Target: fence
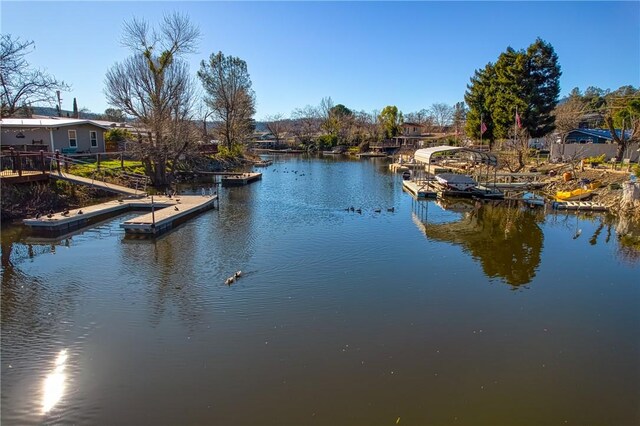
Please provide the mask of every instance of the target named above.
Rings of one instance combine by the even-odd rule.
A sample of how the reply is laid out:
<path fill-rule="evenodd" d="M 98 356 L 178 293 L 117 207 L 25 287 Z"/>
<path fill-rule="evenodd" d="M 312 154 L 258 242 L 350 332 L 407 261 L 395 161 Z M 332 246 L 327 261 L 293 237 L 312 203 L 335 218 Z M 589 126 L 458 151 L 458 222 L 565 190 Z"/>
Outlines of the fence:
<path fill-rule="evenodd" d="M 91 179 L 105 181 L 115 178 L 126 185 L 136 189 L 145 188 L 150 183 L 147 176 L 126 171 L 124 165 L 124 158 L 122 153 L 97 154 L 89 155 L 64 155 L 57 151 L 53 153 L 42 151 L 37 153 L 18 151 L 11 149 L 0 153 L 0 176 L 5 177 L 23 176 L 27 174 L 32 175 L 38 172 L 44 174 L 48 172 L 69 173 L 72 166 L 95 166 L 95 170 L 91 171 Z M 103 159 L 116 156 L 120 161 L 120 165 L 113 167 L 105 167 L 100 164 Z"/>
<path fill-rule="evenodd" d="M 551 145 L 550 157 L 555 160 L 556 159 L 565 161 L 574 159 L 578 160 L 589 157 L 596 157 L 605 154 L 606 160 L 616 156 L 618 144 L 610 144 L 588 143 L 586 144 L 572 143 L 567 144 L 555 143 Z M 632 143 L 627 146 L 623 158 L 628 159 L 633 162 L 638 161 L 639 153 L 637 143 Z"/>
<path fill-rule="evenodd" d="M 51 164 L 51 154 L 43 151 L 35 152 L 24 152 L 16 151 L 12 148 L 11 150 L 5 151 L 0 154 L 0 175 L 5 176 L 23 176 L 24 172 L 40 172 L 43 174 L 50 170 Z"/>

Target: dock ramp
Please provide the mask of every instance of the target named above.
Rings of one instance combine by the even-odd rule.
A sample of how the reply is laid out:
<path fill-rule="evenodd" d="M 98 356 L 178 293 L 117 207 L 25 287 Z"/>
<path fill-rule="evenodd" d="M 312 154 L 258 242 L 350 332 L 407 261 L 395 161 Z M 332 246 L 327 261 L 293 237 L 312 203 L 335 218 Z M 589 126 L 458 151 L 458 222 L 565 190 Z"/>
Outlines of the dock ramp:
<path fill-rule="evenodd" d="M 48 176 L 52 179 L 64 180 L 72 183 L 85 185 L 104 190 L 130 196 L 139 196 L 144 194 L 144 190 L 135 189 L 123 186 L 94 179 L 79 176 L 63 172 L 51 172 Z"/>

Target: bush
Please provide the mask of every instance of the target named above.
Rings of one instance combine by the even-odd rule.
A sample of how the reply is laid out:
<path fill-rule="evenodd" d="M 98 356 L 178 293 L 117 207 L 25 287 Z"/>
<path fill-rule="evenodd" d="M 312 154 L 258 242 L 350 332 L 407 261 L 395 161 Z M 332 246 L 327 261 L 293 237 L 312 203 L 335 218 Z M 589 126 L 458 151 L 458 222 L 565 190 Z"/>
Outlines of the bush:
<path fill-rule="evenodd" d="M 97 170 L 97 162 L 92 162 L 94 163 L 81 164 L 70 167 L 69 172 L 76 175 L 84 177 L 93 177 Z M 100 173 L 107 175 L 118 175 L 121 169 L 121 164 L 120 160 L 108 160 L 106 161 L 101 161 L 100 166 Z M 124 160 L 124 166 L 125 172 L 130 173 L 140 174 L 144 175 L 145 173 L 144 167 L 140 161 L 128 160 Z"/>
<path fill-rule="evenodd" d="M 637 165 L 633 166 L 633 171 L 637 177 L 640 177 L 640 164 L 635 164 Z"/>
<path fill-rule="evenodd" d="M 337 145 L 338 140 L 337 136 L 328 134 L 320 136 L 317 140 L 319 149 L 322 150 L 329 148 L 331 148 Z"/>
<path fill-rule="evenodd" d="M 584 164 L 588 164 L 597 165 L 603 163 L 605 160 L 606 156 L 607 155 L 603 154 L 599 156 L 588 157 L 583 160 Z"/>
<path fill-rule="evenodd" d="M 220 144 L 218 147 L 218 152 L 217 157 L 222 159 L 229 158 L 237 158 L 243 156 L 243 150 L 240 144 L 233 144 L 230 150 L 225 144 Z"/>

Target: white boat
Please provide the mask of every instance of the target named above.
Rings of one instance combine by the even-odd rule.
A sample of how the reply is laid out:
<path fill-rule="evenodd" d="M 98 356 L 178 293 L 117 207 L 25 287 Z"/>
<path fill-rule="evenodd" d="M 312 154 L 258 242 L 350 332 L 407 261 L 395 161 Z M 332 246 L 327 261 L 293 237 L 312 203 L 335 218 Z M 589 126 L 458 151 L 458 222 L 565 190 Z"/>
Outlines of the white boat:
<path fill-rule="evenodd" d="M 460 191 L 467 191 L 472 189 L 477 186 L 477 182 L 469 176 L 460 174 L 450 173 L 443 173 L 435 175 L 435 177 L 438 182 L 448 188 Z"/>

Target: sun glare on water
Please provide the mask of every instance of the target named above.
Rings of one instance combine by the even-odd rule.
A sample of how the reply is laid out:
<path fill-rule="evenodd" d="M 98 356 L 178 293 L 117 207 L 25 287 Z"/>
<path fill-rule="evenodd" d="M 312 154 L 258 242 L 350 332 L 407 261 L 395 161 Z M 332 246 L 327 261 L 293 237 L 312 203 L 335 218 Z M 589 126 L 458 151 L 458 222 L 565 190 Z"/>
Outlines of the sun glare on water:
<path fill-rule="evenodd" d="M 44 414 L 48 413 L 60 400 L 64 393 L 65 387 L 66 375 L 64 372 L 66 366 L 66 362 L 68 357 L 66 349 L 60 351 L 55 360 L 55 364 L 53 369 L 47 376 L 44 381 L 43 389 L 42 412 Z"/>

